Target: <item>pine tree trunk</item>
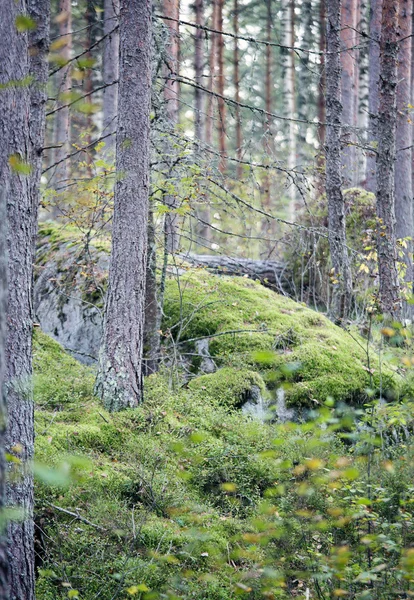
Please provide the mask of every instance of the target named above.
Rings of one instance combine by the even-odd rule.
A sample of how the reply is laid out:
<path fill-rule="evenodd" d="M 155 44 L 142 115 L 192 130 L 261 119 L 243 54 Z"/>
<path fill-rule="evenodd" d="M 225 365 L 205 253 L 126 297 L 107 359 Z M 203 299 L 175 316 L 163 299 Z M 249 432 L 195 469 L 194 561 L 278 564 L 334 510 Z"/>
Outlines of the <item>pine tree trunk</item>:
<path fill-rule="evenodd" d="M 4 185 L 0 187 L 0 511 L 4 512 L 6 504 L 6 465 L 5 454 L 6 432 L 6 422 L 7 414 L 5 387 L 6 361 L 6 318 L 7 296 L 7 237 L 6 214 L 6 190 Z M 7 537 L 0 531 L 0 599 L 8 600 L 8 587 L 9 569 L 7 553 Z M 4 109 L 0 99 L 0 110 Z"/>
<path fill-rule="evenodd" d="M 235 36 L 233 54 L 234 76 L 234 82 L 235 94 L 234 98 L 236 103 L 235 108 L 236 144 L 236 157 L 238 161 L 242 161 L 242 145 L 243 141 L 242 136 L 241 112 L 238 103 L 240 103 L 240 83 L 239 50 L 239 45 L 237 37 L 239 34 L 239 5 L 238 0 L 234 0 L 233 29 Z M 242 164 L 238 162 L 236 169 L 236 177 L 240 182 L 243 172 Z"/>
<path fill-rule="evenodd" d="M 61 109 L 56 112 L 55 125 L 55 145 L 61 146 L 56 149 L 54 163 L 60 163 L 56 166 L 53 177 L 54 187 L 58 190 L 65 186 L 70 176 L 70 165 L 68 160 L 64 160 L 70 151 L 70 112 L 69 107 L 60 108 L 68 103 L 68 97 L 70 94 L 72 86 L 71 74 L 72 68 L 70 62 L 66 66 L 60 69 L 58 73 L 58 100 L 57 107 Z M 59 31 L 62 41 L 65 41 L 65 45 L 60 49 L 59 53 L 62 61 L 69 61 L 72 54 L 72 13 L 71 0 L 60 0 L 59 7 L 61 17 L 59 21 Z"/>
<path fill-rule="evenodd" d="M 210 32 L 209 65 L 209 84 L 208 88 L 210 92 L 214 92 L 216 87 L 217 47 L 217 34 Z M 210 93 L 207 100 L 206 136 L 206 144 L 211 147 L 213 143 L 214 103 L 214 96 Z M 217 29 L 218 0 L 212 0 L 212 7 L 211 28 L 215 30 Z"/>
<path fill-rule="evenodd" d="M 118 125 L 116 143 L 116 169 L 122 175 L 115 188 L 112 246 L 99 369 L 96 389 L 107 409 L 113 411 L 136 406 L 143 398 L 142 361 L 144 326 L 145 282 L 147 254 L 148 201 L 149 189 L 149 144 L 151 89 L 151 51 L 152 47 L 151 0 L 120 0 L 120 45 Z"/>
<path fill-rule="evenodd" d="M 8 408 L 8 420 L 6 438 L 6 450 L 21 460 L 13 465 L 14 472 L 7 487 L 7 505 L 22 509 L 24 517 L 21 521 L 9 523 L 7 549 L 9 563 L 8 584 L 8 596 L 11 600 L 34 599 L 33 480 L 30 466 L 33 459 L 34 449 L 33 397 L 32 390 L 32 285 L 35 239 L 44 130 L 47 71 L 46 55 L 48 47 L 49 5 L 41 0 L 6 0 L 0 4 L 0 55 L 3 61 L 0 78 L 0 84 L 9 83 L 0 95 L 0 136 L 2 140 L 0 155 L 0 175 L 7 203 L 7 276 L 9 284 L 7 306 L 6 365 L 6 388 Z M 15 31 L 16 16 L 27 13 L 38 25 L 29 33 Z M 23 81 L 30 76 L 33 80 L 31 85 L 10 85 L 11 81 Z M 29 175 L 23 167 L 31 164 L 32 171 Z"/>
<path fill-rule="evenodd" d="M 85 56 L 87 60 L 92 61 L 92 55 L 90 49 L 93 43 L 93 30 L 95 22 L 95 10 L 93 0 L 87 0 L 86 5 L 85 17 L 86 25 L 86 30 L 85 49 L 87 52 Z M 93 71 L 91 67 L 87 67 L 85 70 L 83 92 L 88 94 L 84 101 L 90 106 L 92 105 L 93 78 Z M 92 135 L 94 128 L 94 123 L 92 113 L 93 112 L 87 111 L 86 118 L 86 134 L 85 141 L 86 145 L 90 145 L 92 142 Z M 92 179 L 92 167 L 93 163 L 92 148 L 90 148 L 86 154 L 85 162 L 87 166 L 87 176 Z"/>
<path fill-rule="evenodd" d="M 196 29 L 195 38 L 194 68 L 195 74 L 195 83 L 199 86 L 203 86 L 204 54 L 204 33 L 202 29 Z M 203 142 L 204 103 L 204 93 L 198 88 L 196 88 L 194 93 L 195 97 L 195 135 L 196 141 Z M 204 0 L 196 0 L 194 6 L 196 24 L 200 26 L 204 26 Z"/>
<path fill-rule="evenodd" d="M 397 119 L 396 100 L 398 48 L 398 0 L 383 0 L 380 53 L 380 86 L 378 122 L 377 183 L 377 213 L 378 225 L 377 247 L 380 289 L 380 297 L 381 307 L 384 314 L 398 320 L 401 316 L 401 304 L 397 265 L 395 222 L 394 178 L 395 172 L 396 146 L 396 123 Z"/>
<path fill-rule="evenodd" d="M 267 0 L 266 5 L 266 40 L 268 44 L 266 47 L 266 63 L 265 86 L 265 107 L 266 113 L 271 113 L 272 109 L 272 47 L 270 47 L 272 26 L 272 19 L 271 0 Z M 266 114 L 265 116 L 264 129 L 264 150 L 267 157 L 269 157 L 271 152 L 272 125 L 270 115 Z M 266 170 L 264 178 L 264 207 L 267 212 L 271 212 L 271 201 L 270 180 L 269 171 Z M 268 228 L 268 223 L 264 219 L 263 224 L 266 232 Z"/>
<path fill-rule="evenodd" d="M 285 99 L 287 110 L 287 114 L 290 118 L 294 117 L 296 112 L 295 91 L 295 53 L 293 49 L 295 42 L 295 22 L 294 18 L 295 0 L 285 0 L 285 45 L 291 48 L 287 51 L 286 68 L 286 78 Z M 295 123 L 289 120 L 288 139 L 288 150 L 287 167 L 292 172 L 296 165 L 296 136 Z M 292 222 L 295 220 L 296 210 L 295 202 L 296 200 L 296 191 L 295 187 L 289 179 L 288 182 L 288 195 L 289 199 L 288 212 L 288 220 Z"/>
<path fill-rule="evenodd" d="M 342 161 L 343 177 L 343 184 L 345 188 L 351 187 L 355 180 L 355 148 L 353 145 L 355 142 L 355 137 L 352 132 L 352 128 L 355 123 L 355 101 L 356 91 L 355 87 L 356 77 L 355 71 L 356 67 L 355 52 L 356 41 L 357 9 L 357 0 L 343 0 L 341 8 L 341 61 L 342 67 L 341 84 L 342 110 L 342 122 L 344 126 L 343 139 L 343 157 Z"/>
<path fill-rule="evenodd" d="M 413 0 L 399 0 L 399 36 L 402 40 L 399 45 L 398 59 L 397 88 L 397 112 L 395 182 L 395 200 L 396 234 L 397 239 L 405 240 L 402 247 L 406 269 L 405 278 L 406 282 L 413 282 L 412 257 L 412 237 L 414 233 L 413 212 L 412 162 L 412 125 L 410 117 L 411 91 L 412 15 Z"/>
<path fill-rule="evenodd" d="M 368 141 L 369 145 L 375 146 L 377 142 L 377 134 L 379 94 L 380 58 L 380 40 L 381 34 L 382 4 L 383 0 L 371 0 L 370 9 L 370 13 L 369 34 L 370 38 L 369 45 L 369 85 L 368 108 L 369 114 Z M 367 152 L 366 169 L 366 188 L 369 192 L 376 193 L 377 184 L 376 181 L 376 152 Z"/>
<path fill-rule="evenodd" d="M 218 101 L 219 123 L 218 121 L 219 144 L 219 149 L 221 156 L 219 164 L 219 169 L 221 173 L 225 172 L 227 167 L 226 150 L 226 105 L 223 98 L 219 97 Z M 217 56 L 218 70 L 217 91 L 220 96 L 224 96 L 225 88 L 224 54 L 224 36 L 218 33 L 217 40 Z M 219 31 L 223 31 L 223 16 L 224 0 L 217 0 L 217 28 Z"/>
<path fill-rule="evenodd" d="M 327 4 L 327 19 L 326 96 L 327 125 L 326 132 L 326 189 L 328 205 L 329 244 L 333 269 L 333 299 L 330 311 L 332 316 L 341 323 L 346 320 L 350 311 L 352 292 L 352 280 L 348 254 L 346 245 L 345 208 L 342 190 L 341 147 L 341 118 L 342 114 L 341 93 L 340 24 L 341 4 L 340 0 L 330 0 Z"/>
<path fill-rule="evenodd" d="M 322 151 L 325 143 L 326 131 L 325 123 L 326 119 L 325 97 L 326 89 L 325 59 L 326 43 L 326 8 L 325 4 L 326 0 L 320 0 L 319 11 L 319 49 L 320 53 L 319 72 L 318 101 L 318 120 L 320 124 L 318 128 L 319 147 Z"/>
<path fill-rule="evenodd" d="M 8 420 L 6 438 L 6 450 L 18 456 L 22 463 L 16 467 L 16 482 L 8 483 L 6 497 L 8 506 L 21 508 L 24 512 L 23 522 L 12 522 L 8 524 L 7 539 L 7 549 L 10 568 L 8 576 L 9 593 L 7 597 L 13 600 L 32 600 L 34 596 L 33 497 L 33 480 L 31 475 L 23 470 L 33 459 L 34 442 L 31 347 L 32 324 L 31 301 L 33 213 L 30 196 L 30 178 L 20 172 L 18 166 L 30 163 L 29 131 L 30 97 L 28 86 L 8 86 L 0 93 L 0 128 L 1 150 L 0 179 L 6 190 L 7 206 L 7 224 L 8 278 L 9 284 L 7 310 L 6 365 L 6 389 L 8 408 Z M 0 55 L 3 61 L 0 73 L 0 86 L 12 81 L 23 81 L 29 76 L 28 37 L 26 32 L 17 34 L 15 26 L 16 16 L 27 11 L 26 1 L 7 0 L 0 3 Z M 9 157 L 13 157 L 15 167 L 8 166 Z"/>
<path fill-rule="evenodd" d="M 164 0 L 164 15 L 174 20 L 165 21 L 169 34 L 168 42 L 166 46 L 166 55 L 167 67 L 166 80 L 164 90 L 164 94 L 166 105 L 166 114 L 169 128 L 172 130 L 177 126 L 179 118 L 179 85 L 176 75 L 178 73 L 179 59 L 179 0 Z M 175 211 L 178 205 L 177 199 L 172 195 L 168 195 L 164 197 L 164 204 L 169 207 L 170 211 L 166 213 L 164 225 L 166 236 L 168 251 L 172 253 L 177 251 L 179 244 L 179 221 L 178 216 Z M 173 169 L 171 166 L 167 174 L 168 178 L 173 176 Z M 172 155 L 171 148 L 166 148 L 166 155 Z M 167 145 L 172 146 L 172 142 Z"/>
<path fill-rule="evenodd" d="M 156 273 L 156 248 L 154 214 L 150 203 L 148 219 L 148 245 L 146 271 L 145 302 L 144 337 L 144 362 L 143 367 L 144 375 L 149 375 L 156 372 L 158 368 L 160 349 L 160 340 L 161 312 L 158 300 L 158 295 Z"/>
<path fill-rule="evenodd" d="M 108 86 L 103 90 L 103 135 L 116 132 L 118 101 L 118 85 L 109 85 L 118 80 L 119 72 L 119 30 L 112 31 L 118 26 L 119 4 L 119 0 L 104 0 L 104 35 L 108 36 L 104 39 L 103 58 L 103 84 Z M 113 161 L 115 152 L 115 134 L 105 140 L 105 151 L 104 153 L 106 160 Z"/>

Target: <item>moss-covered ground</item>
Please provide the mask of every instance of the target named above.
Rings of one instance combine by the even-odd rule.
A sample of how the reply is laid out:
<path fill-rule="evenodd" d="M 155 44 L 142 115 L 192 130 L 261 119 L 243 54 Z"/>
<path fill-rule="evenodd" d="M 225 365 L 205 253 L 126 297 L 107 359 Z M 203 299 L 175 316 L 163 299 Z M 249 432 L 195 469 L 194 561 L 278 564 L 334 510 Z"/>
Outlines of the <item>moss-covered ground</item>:
<path fill-rule="evenodd" d="M 108 414 L 93 395 L 94 372 L 69 357 L 60 346 L 36 329 L 34 348 L 36 417 L 36 504 L 37 600 L 141 598 L 228 600 L 241 596 L 248 598 L 304 598 L 308 586 L 312 597 L 339 597 L 341 588 L 347 597 L 388 600 L 392 590 L 409 590 L 410 546 L 414 541 L 413 518 L 412 454 L 407 444 L 384 454 L 384 448 L 373 443 L 365 427 L 361 441 L 348 436 L 354 415 L 325 406 L 316 422 L 303 425 L 262 424 L 242 414 L 226 397 L 225 388 L 217 386 L 208 393 L 203 384 L 170 389 L 168 377 L 161 374 L 147 378 L 145 401 L 140 407 L 115 414 Z M 222 321 L 215 309 L 227 310 L 219 291 L 211 291 L 210 320 L 203 318 L 186 331 L 189 338 L 217 331 L 222 327 L 245 328 L 257 325 L 250 307 L 254 283 L 237 283 L 239 313 Z M 397 404 L 390 413 L 375 409 L 376 430 L 387 429 L 387 420 L 410 422 L 412 411 L 409 403 L 402 410 Z M 296 320 L 298 337 L 314 313 L 283 300 L 284 310 Z M 319 351 L 340 341 L 338 331 L 321 317 Z M 266 301 L 266 291 L 260 311 L 281 325 L 292 324 Z M 275 337 L 267 333 L 254 344 L 254 350 L 265 350 Z M 230 353 L 233 343 L 217 337 L 213 348 Z M 243 334 L 244 347 L 235 350 L 249 356 L 254 337 Z M 204 283 L 202 277 L 186 287 L 194 291 Z M 363 360 L 350 341 L 350 351 Z M 367 467 L 366 447 L 372 449 Z"/>

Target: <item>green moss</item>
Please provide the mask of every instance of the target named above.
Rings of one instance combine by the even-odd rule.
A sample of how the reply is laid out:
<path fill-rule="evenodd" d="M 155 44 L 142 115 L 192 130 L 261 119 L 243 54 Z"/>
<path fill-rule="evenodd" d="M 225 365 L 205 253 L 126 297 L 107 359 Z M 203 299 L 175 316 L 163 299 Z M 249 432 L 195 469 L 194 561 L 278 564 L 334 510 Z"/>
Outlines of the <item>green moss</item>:
<path fill-rule="evenodd" d="M 203 375 L 194 379 L 189 383 L 189 387 L 193 392 L 197 392 L 203 397 L 227 407 L 232 408 L 240 408 L 241 405 L 251 398 L 253 389 L 253 396 L 255 396 L 254 387 L 263 396 L 266 392 L 264 381 L 258 373 L 246 369 L 242 370 L 225 367 L 212 374 Z"/>
<path fill-rule="evenodd" d="M 399 377 L 388 364 L 383 363 L 380 370 L 378 357 L 373 347 L 369 347 L 371 373 L 368 372 L 367 344 L 358 334 L 346 331 L 336 326 L 324 316 L 288 298 L 276 294 L 257 283 L 243 278 L 215 277 L 202 270 L 192 270 L 180 279 L 179 286 L 173 278 L 167 284 L 164 328 L 168 328 L 175 337 L 175 344 L 184 345 L 186 341 L 206 337 L 210 340 L 209 351 L 217 364 L 228 369 L 223 372 L 230 383 L 231 377 L 228 368 L 260 371 L 270 387 L 276 387 L 281 383 L 286 383 L 286 398 L 290 404 L 311 406 L 325 401 L 328 396 L 338 400 L 362 403 L 367 399 L 367 389 L 372 387 L 379 388 L 381 372 L 382 389 L 390 396 L 396 396 L 400 385 Z M 222 384 L 217 381 L 217 395 Z M 204 384 L 194 383 L 189 387 Z M 216 381 L 208 378 L 204 381 Z"/>
<path fill-rule="evenodd" d="M 60 408 L 66 404 L 89 399 L 92 395 L 94 380 L 94 373 L 92 369 L 82 365 L 66 353 L 64 351 L 60 344 L 41 332 L 39 328 L 35 328 L 33 343 L 33 362 L 35 374 L 35 401 L 38 405 L 47 406 L 51 408 Z M 66 384 L 62 386 L 63 376 Z"/>

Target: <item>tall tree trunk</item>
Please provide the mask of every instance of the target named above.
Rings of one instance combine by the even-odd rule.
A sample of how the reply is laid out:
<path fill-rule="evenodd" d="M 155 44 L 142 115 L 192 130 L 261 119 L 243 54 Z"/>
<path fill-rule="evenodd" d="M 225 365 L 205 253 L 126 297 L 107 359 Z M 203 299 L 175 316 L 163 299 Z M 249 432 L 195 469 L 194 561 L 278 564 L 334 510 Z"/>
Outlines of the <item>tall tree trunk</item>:
<path fill-rule="evenodd" d="M 203 86 L 204 54 L 204 33 L 201 28 L 196 30 L 195 37 L 194 70 L 195 72 L 195 83 L 199 86 Z M 204 93 L 198 88 L 196 88 L 194 93 L 195 97 L 195 134 L 196 142 L 203 142 L 204 103 Z M 195 14 L 195 21 L 197 25 L 201 27 L 204 26 L 204 0 L 195 0 L 194 8 Z"/>
<path fill-rule="evenodd" d="M 7 486 L 7 504 L 23 511 L 23 520 L 8 523 L 7 546 L 9 565 L 8 582 L 9 588 L 7 597 L 13 600 L 32 600 L 34 596 L 33 493 L 33 479 L 31 471 L 34 449 L 34 435 L 32 377 L 32 281 L 42 152 L 44 140 L 49 14 L 49 2 L 41 0 L 7 0 L 0 4 L 0 54 L 3 60 L 0 76 L 0 84 L 8 83 L 0 95 L 0 131 L 2 142 L 0 157 L 0 176 L 7 201 L 7 224 L 8 282 L 6 360 L 6 384 L 8 408 L 6 447 L 8 452 L 17 456 L 21 462 L 12 464 L 15 471 Z M 16 17 L 21 14 L 28 14 L 37 26 L 29 33 L 16 31 Z M 22 82 L 31 76 L 32 85 L 14 85 L 9 82 Z M 31 167 L 30 175 L 26 169 L 28 163 Z"/>
<path fill-rule="evenodd" d="M 151 0 L 120 0 L 120 48 L 118 125 L 116 143 L 116 169 L 122 176 L 115 188 L 112 246 L 99 368 L 96 389 L 108 410 L 114 411 L 136 406 L 143 398 L 142 361 L 144 326 L 145 282 L 147 254 L 148 202 L 149 188 L 149 144 L 151 89 L 151 51 L 152 47 Z"/>
<path fill-rule="evenodd" d="M 72 88 L 71 71 L 71 65 L 70 61 L 72 53 L 72 13 L 71 0 L 60 0 L 59 5 L 60 14 L 59 25 L 59 32 L 62 40 L 65 44 L 60 51 L 60 56 L 62 60 L 68 63 L 65 67 L 61 68 L 58 73 L 58 108 L 66 105 Z M 70 111 L 69 106 L 56 111 L 55 130 L 55 144 L 59 146 L 56 150 L 54 163 L 60 163 L 56 166 L 53 179 L 55 188 L 59 190 L 65 186 L 70 176 L 70 165 L 68 160 L 64 160 L 70 151 Z"/>
<path fill-rule="evenodd" d="M 399 0 L 399 36 L 402 40 L 399 45 L 397 82 L 397 114 L 395 180 L 395 200 L 396 234 L 397 239 L 406 239 L 402 247 L 406 269 L 405 280 L 411 283 L 410 294 L 412 291 L 413 274 L 412 259 L 412 237 L 414 233 L 413 214 L 412 159 L 412 125 L 410 117 L 409 105 L 411 104 L 411 92 L 412 14 L 413 4 L 412 0 Z"/>
<path fill-rule="evenodd" d="M 236 157 L 238 161 L 242 160 L 242 133 L 241 112 L 239 104 L 240 102 L 240 88 L 239 45 L 238 41 L 239 29 L 239 4 L 238 0 L 234 0 L 233 28 L 235 37 L 234 42 L 233 56 L 234 74 L 235 101 L 236 103 L 235 109 L 236 143 Z M 236 179 L 240 181 L 243 173 L 242 165 L 239 161 L 236 168 Z"/>
<path fill-rule="evenodd" d="M 205 94 L 201 89 L 195 88 L 195 134 L 197 158 L 201 160 L 203 144 L 205 139 L 206 127 L 206 102 Z M 195 50 L 194 61 L 195 81 L 198 86 L 203 86 L 204 82 L 205 52 L 205 36 L 204 32 L 201 28 L 196 30 L 195 37 Z M 209 222 L 209 206 L 204 196 L 197 211 L 198 221 L 196 224 L 197 237 L 198 245 L 203 246 L 209 239 L 210 228 L 204 224 Z M 194 8 L 196 24 L 203 28 L 205 23 L 204 14 L 204 0 L 195 0 Z"/>
<path fill-rule="evenodd" d="M 326 189 L 328 204 L 329 243 L 333 270 L 333 299 L 331 309 L 332 316 L 339 321 L 345 321 L 349 315 L 352 295 L 352 278 L 346 242 L 345 206 L 342 191 L 341 146 L 341 117 L 342 113 L 341 94 L 340 22 L 341 6 L 341 0 L 328 0 L 327 5 L 327 21 L 326 94 L 327 127 L 326 132 Z"/>
<path fill-rule="evenodd" d="M 374 147 L 377 141 L 378 110 L 379 102 L 380 51 L 381 26 L 382 14 L 382 6 L 383 0 L 371 0 L 370 7 L 370 11 L 369 34 L 370 38 L 369 45 L 369 84 L 368 107 L 369 116 L 368 135 L 368 144 Z M 366 190 L 375 194 L 377 188 L 376 175 L 376 150 L 367 153 L 366 168 Z"/>
<path fill-rule="evenodd" d="M 266 40 L 268 44 L 266 47 L 266 58 L 265 91 L 265 109 L 267 114 L 265 115 L 264 146 L 264 150 L 267 157 L 269 157 L 271 152 L 272 124 L 270 114 L 272 111 L 272 87 L 273 83 L 272 76 L 272 47 L 270 47 L 272 27 L 272 13 L 271 0 L 266 0 Z M 271 207 L 271 201 L 270 180 L 269 171 L 266 169 L 264 180 L 264 206 L 266 211 L 270 213 Z M 263 223 L 267 232 L 268 224 L 265 219 Z"/>
<path fill-rule="evenodd" d="M 348 187 L 352 186 L 355 180 L 355 138 L 352 132 L 355 122 L 355 99 L 356 91 L 355 87 L 356 77 L 355 71 L 356 65 L 355 55 L 357 15 L 357 0 L 343 0 L 341 10 L 341 51 L 342 77 L 341 81 L 342 113 L 342 122 L 345 128 L 343 138 L 344 143 L 342 164 L 343 174 L 343 183 L 344 187 Z"/>
<path fill-rule="evenodd" d="M 320 124 L 318 128 L 319 148 L 323 149 L 325 143 L 326 129 L 325 123 L 326 119 L 326 112 L 325 101 L 326 85 L 325 62 L 326 40 L 326 0 L 320 0 L 319 9 L 319 49 L 320 53 L 319 72 L 318 101 L 318 120 Z"/>
<path fill-rule="evenodd" d="M 285 0 L 285 45 L 291 49 L 287 50 L 286 67 L 285 98 L 287 109 L 287 113 L 290 118 L 294 118 L 296 112 L 295 91 L 295 53 L 293 49 L 295 42 L 295 0 Z M 287 165 L 289 170 L 292 172 L 296 164 L 296 136 L 295 123 L 289 120 L 288 129 L 288 154 Z M 295 220 L 296 208 L 295 204 L 296 198 L 296 190 L 294 185 L 289 181 L 288 197 L 289 195 L 288 218 L 291 222 Z"/>
<path fill-rule="evenodd" d="M 209 92 L 214 92 L 216 86 L 217 48 L 217 34 L 210 32 L 209 64 L 209 84 L 208 88 Z M 206 136 L 206 144 L 211 147 L 213 143 L 214 104 L 214 96 L 210 93 L 207 98 Z M 212 0 L 212 5 L 211 28 L 215 30 L 217 29 L 218 0 Z"/>
<path fill-rule="evenodd" d="M 118 101 L 118 85 L 109 85 L 118 80 L 119 72 L 119 33 L 118 29 L 114 30 L 118 24 L 119 6 L 119 0 L 104 0 L 104 35 L 108 36 L 104 39 L 103 58 L 103 84 L 108 86 L 103 91 L 103 135 L 116 132 Z M 115 149 L 115 135 L 105 139 L 105 158 L 110 161 L 114 159 Z"/>
<path fill-rule="evenodd" d="M 144 332 L 144 347 L 143 351 L 144 357 L 144 363 L 143 368 L 145 376 L 156 372 L 158 369 L 160 346 L 161 307 L 159 306 L 156 273 L 156 246 L 154 217 L 152 207 L 150 201 L 148 219 L 148 246 L 146 272 L 145 307 Z"/>
<path fill-rule="evenodd" d="M 218 121 L 219 144 L 219 149 L 221 156 L 219 164 L 219 169 L 221 173 L 225 172 L 227 167 L 226 152 L 226 105 L 224 99 L 219 96 L 218 101 L 219 123 Z M 218 34 L 217 41 L 217 56 L 218 70 L 217 91 L 220 96 L 224 96 L 225 88 L 224 48 L 224 37 L 222 34 Z M 217 28 L 219 31 L 223 31 L 223 16 L 224 0 L 217 0 Z"/>
<path fill-rule="evenodd" d="M 179 85 L 176 75 L 178 73 L 179 57 L 179 0 L 164 0 L 164 15 L 175 20 L 167 20 L 166 24 L 169 34 L 168 42 L 166 46 L 166 50 L 167 54 L 166 59 L 168 63 L 164 91 L 164 95 L 166 103 L 166 112 L 169 129 L 174 129 L 178 123 L 179 117 Z M 165 229 L 168 251 L 173 253 L 178 249 L 179 241 L 179 221 L 178 216 L 175 211 L 178 205 L 177 200 L 173 195 L 168 195 L 164 197 L 164 203 L 169 207 L 169 211 L 165 216 L 165 221 L 164 225 Z M 171 165 L 168 169 L 167 177 L 173 177 L 173 169 Z M 167 155 L 172 155 L 171 149 L 172 143 L 169 143 L 170 148 L 165 150 Z"/>
<path fill-rule="evenodd" d="M 7 296 L 7 237 L 6 214 L 6 190 L 4 185 L 0 187 L 0 510 L 2 515 L 6 506 L 6 462 L 5 458 L 6 426 L 7 411 L 5 387 L 6 363 L 6 318 Z M 7 538 L 2 530 L 0 532 L 0 598 L 7 600 L 9 596 L 8 591 L 9 567 L 7 553 Z M 0 110 L 4 109 L 0 99 Z"/>
<path fill-rule="evenodd" d="M 401 316 L 401 304 L 397 265 L 397 260 L 395 226 L 395 211 L 394 184 L 396 149 L 396 123 L 397 119 L 396 100 L 398 48 L 398 14 L 399 4 L 398 0 L 383 0 L 380 54 L 380 87 L 378 123 L 377 182 L 377 226 L 378 230 L 377 247 L 380 289 L 380 302 L 383 313 L 395 319 L 399 320 Z"/>
<path fill-rule="evenodd" d="M 85 19 L 87 28 L 86 31 L 85 47 L 87 60 L 92 61 L 92 54 L 90 50 L 93 43 L 93 30 L 95 23 L 95 13 L 94 0 L 87 0 L 86 4 Z M 93 71 L 91 66 L 87 66 L 85 70 L 83 93 L 88 94 L 85 100 L 90 107 L 92 104 L 93 80 Z M 92 135 L 94 128 L 94 123 L 92 113 L 91 111 L 87 111 L 86 118 L 86 132 L 87 134 L 85 139 L 86 145 L 92 144 Z M 86 155 L 87 174 L 89 178 L 92 178 L 92 164 L 93 166 L 92 148 L 90 148 Z"/>
<path fill-rule="evenodd" d="M 317 101 L 317 115 L 319 124 L 318 129 L 318 140 L 319 144 L 317 160 L 317 179 L 316 183 L 318 195 L 322 195 L 325 190 L 325 177 L 324 160 L 325 150 L 326 128 L 326 105 L 325 101 L 326 87 L 325 59 L 326 45 L 326 0 L 320 0 L 319 5 L 319 49 L 320 53 L 319 68 L 318 96 Z"/>

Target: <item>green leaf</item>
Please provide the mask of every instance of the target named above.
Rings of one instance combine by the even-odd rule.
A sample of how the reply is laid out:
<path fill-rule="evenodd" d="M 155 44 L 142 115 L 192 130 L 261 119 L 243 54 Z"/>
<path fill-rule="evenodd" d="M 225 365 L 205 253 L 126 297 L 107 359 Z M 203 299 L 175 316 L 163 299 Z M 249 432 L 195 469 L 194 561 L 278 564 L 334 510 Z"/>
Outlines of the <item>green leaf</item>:
<path fill-rule="evenodd" d="M 24 175 L 29 175 L 32 169 L 31 165 L 22 160 L 22 158 L 17 154 L 12 154 L 9 158 L 9 163 L 12 170 L 16 173 Z"/>
<path fill-rule="evenodd" d="M 32 18 L 27 15 L 19 14 L 16 18 L 15 22 L 16 28 L 19 32 L 23 32 L 36 29 L 36 23 Z"/>

